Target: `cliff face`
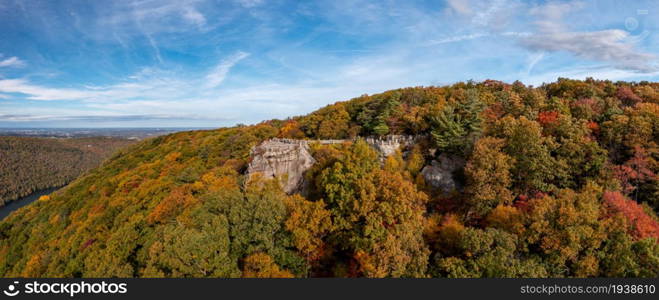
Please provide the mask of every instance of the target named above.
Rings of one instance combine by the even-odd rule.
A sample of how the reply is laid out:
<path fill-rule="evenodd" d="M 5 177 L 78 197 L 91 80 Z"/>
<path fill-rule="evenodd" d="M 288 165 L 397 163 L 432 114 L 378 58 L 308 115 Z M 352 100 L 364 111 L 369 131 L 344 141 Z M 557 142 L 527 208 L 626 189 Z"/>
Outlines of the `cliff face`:
<path fill-rule="evenodd" d="M 251 149 L 252 160 L 246 172 L 250 179 L 258 173 L 265 178 L 278 178 L 284 191 L 289 194 L 299 192 L 304 184 L 304 172 L 313 166 L 315 160 L 310 153 L 308 143 L 334 144 L 352 141 L 353 140 L 303 140 L 281 139 L 270 139 Z M 453 190 L 461 188 L 454 178 L 453 173 L 465 165 L 464 159 L 440 155 L 439 160 L 423 168 L 422 173 L 427 183 L 432 186 L 439 189 L 444 193 L 448 193 Z M 392 135 L 379 138 L 370 137 L 365 139 L 367 143 L 377 150 L 382 160 L 393 154 L 399 149 L 413 144 L 419 138 L 415 136 Z"/>
<path fill-rule="evenodd" d="M 383 159 L 395 153 L 395 151 L 399 149 L 404 146 L 408 146 L 414 143 L 418 137 L 417 136 L 397 135 L 390 135 L 384 137 L 378 138 L 374 138 L 370 137 L 365 139 L 367 143 L 377 150 L 380 155 L 381 159 Z"/>
<path fill-rule="evenodd" d="M 303 184 L 303 173 L 315 163 L 315 159 L 310 155 L 307 141 L 300 140 L 278 139 L 271 139 L 260 144 L 252 149 L 251 154 L 253 158 L 248 167 L 247 174 L 251 179 L 255 174 L 259 174 L 265 178 L 278 178 L 284 191 L 289 194 L 297 191 L 301 189 Z"/>
<path fill-rule="evenodd" d="M 454 190 L 461 190 L 462 186 L 455 179 L 454 173 L 464 167 L 466 163 L 464 159 L 457 157 L 449 156 L 445 154 L 440 154 L 438 160 L 433 160 L 430 165 L 424 167 L 421 172 L 427 184 L 440 190 L 445 196 Z"/>

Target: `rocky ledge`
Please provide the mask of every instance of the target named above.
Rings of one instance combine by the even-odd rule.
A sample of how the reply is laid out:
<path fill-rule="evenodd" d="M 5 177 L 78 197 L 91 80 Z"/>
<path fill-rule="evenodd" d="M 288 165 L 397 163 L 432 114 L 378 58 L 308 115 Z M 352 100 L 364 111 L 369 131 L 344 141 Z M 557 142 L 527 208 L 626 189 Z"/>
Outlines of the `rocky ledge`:
<path fill-rule="evenodd" d="M 263 142 L 251 150 L 252 159 L 248 166 L 246 175 L 251 179 L 258 174 L 265 178 L 277 178 L 285 192 L 289 194 L 301 191 L 304 185 L 304 174 L 316 162 L 309 150 L 309 143 L 334 144 L 354 141 L 352 140 L 302 140 L 274 138 Z M 431 165 L 425 166 L 421 172 L 429 185 L 440 190 L 445 194 L 461 188 L 454 178 L 454 173 L 464 166 L 465 161 L 459 158 L 440 155 L 438 161 L 432 161 Z M 418 140 L 419 136 L 389 135 L 391 136 L 365 138 L 366 142 L 378 151 L 381 160 L 395 153 L 398 149 L 412 145 Z"/>
<path fill-rule="evenodd" d="M 314 164 L 315 160 L 309 152 L 308 142 L 304 140 L 276 139 L 272 139 L 263 142 L 259 145 L 254 147 L 251 152 L 252 160 L 248 165 L 247 174 L 250 179 L 258 173 L 265 178 L 278 178 L 284 191 L 289 194 L 298 191 L 302 188 L 304 172 Z"/>

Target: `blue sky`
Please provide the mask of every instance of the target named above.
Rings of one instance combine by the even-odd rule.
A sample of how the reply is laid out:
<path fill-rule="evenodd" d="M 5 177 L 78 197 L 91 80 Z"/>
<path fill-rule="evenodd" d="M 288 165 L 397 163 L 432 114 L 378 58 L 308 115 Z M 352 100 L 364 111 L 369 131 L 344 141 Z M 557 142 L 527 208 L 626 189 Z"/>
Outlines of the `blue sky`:
<path fill-rule="evenodd" d="M 659 76 L 658 1 L 516 1 L 510 0 L 468 1 L 346 1 L 212 0 L 116 1 L 40 1 L 0 0 L 0 127 L 218 127 L 305 114 L 325 105 L 358 96 L 406 86 L 441 85 L 467 80 L 499 79 L 508 82 L 518 80 L 535 86 L 559 77 L 622 80 L 657 80 Z"/>

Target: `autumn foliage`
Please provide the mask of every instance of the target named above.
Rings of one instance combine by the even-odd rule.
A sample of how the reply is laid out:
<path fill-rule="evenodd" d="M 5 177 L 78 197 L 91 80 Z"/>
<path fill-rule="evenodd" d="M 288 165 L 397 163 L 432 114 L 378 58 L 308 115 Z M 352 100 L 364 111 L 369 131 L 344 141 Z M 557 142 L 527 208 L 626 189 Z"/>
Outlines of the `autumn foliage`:
<path fill-rule="evenodd" d="M 0 222 L 0 275 L 7 277 L 315 277 L 659 277 L 659 162 L 659 83 L 614 81 L 562 79 L 536 87 L 498 81 L 462 82 L 447 86 L 403 88 L 335 103 L 303 116 L 220 129 L 181 132 L 144 140 L 118 153 L 66 187 L 14 212 Z M 275 137 L 307 140 L 315 164 L 304 173 L 303 189 L 287 195 L 277 181 L 246 174 L 254 146 Z M 413 143 L 396 148 L 386 157 L 364 139 L 389 135 L 414 135 Z M 346 139 L 335 144 L 316 143 L 317 139 Z"/>
<path fill-rule="evenodd" d="M 656 219 L 649 216 L 642 206 L 635 202 L 627 198 L 619 192 L 611 191 L 604 192 L 603 199 L 608 210 L 613 214 L 619 213 L 626 219 L 630 231 L 636 239 L 654 238 L 656 242 L 659 241 L 659 223 Z"/>

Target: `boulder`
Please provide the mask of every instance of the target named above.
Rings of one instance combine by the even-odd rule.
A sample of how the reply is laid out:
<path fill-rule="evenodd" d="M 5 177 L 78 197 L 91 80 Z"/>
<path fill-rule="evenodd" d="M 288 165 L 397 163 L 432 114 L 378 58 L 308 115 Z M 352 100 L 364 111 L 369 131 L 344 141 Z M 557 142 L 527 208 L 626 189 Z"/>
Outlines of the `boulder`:
<path fill-rule="evenodd" d="M 444 153 L 438 157 L 438 160 L 433 160 L 430 165 L 424 167 L 421 172 L 427 184 L 440 190 L 444 196 L 455 190 L 462 190 L 462 187 L 455 177 L 455 172 L 465 167 L 466 161 L 460 157 L 448 155 Z"/>

